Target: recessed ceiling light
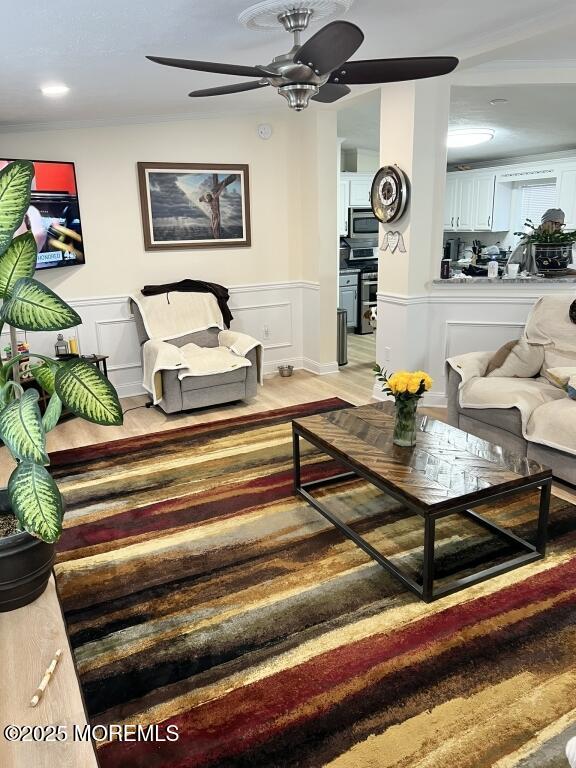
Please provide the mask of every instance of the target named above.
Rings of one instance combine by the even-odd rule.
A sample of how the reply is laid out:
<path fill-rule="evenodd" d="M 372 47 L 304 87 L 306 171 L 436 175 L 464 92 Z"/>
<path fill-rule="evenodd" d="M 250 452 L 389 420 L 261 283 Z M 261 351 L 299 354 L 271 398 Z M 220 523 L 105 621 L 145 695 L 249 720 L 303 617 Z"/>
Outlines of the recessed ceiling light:
<path fill-rule="evenodd" d="M 494 98 L 489 101 L 490 105 L 496 106 L 496 105 L 508 103 L 508 99 L 504 98 Z"/>
<path fill-rule="evenodd" d="M 44 96 L 51 97 L 57 97 L 62 96 L 69 92 L 69 87 L 63 84 L 54 84 L 41 87 L 41 91 Z"/>
<path fill-rule="evenodd" d="M 495 134 L 493 130 L 489 129 L 457 129 L 449 131 L 447 138 L 447 146 L 451 148 L 472 146 L 487 142 L 493 139 Z"/>

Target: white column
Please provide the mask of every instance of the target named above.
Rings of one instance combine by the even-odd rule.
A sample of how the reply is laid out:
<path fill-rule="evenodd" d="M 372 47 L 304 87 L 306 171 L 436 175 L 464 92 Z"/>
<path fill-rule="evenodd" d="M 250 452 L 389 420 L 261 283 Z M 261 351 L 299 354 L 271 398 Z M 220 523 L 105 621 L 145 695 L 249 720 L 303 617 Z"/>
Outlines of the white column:
<path fill-rule="evenodd" d="M 336 329 L 336 310 L 338 291 L 338 168 L 337 112 L 311 109 L 295 116 L 293 136 L 293 154 L 288 160 L 300 167 L 300 214 L 295 226 L 299 228 L 302 279 L 311 284 L 304 290 L 303 303 L 303 351 L 305 363 L 315 372 L 328 373 L 337 371 Z"/>
<path fill-rule="evenodd" d="M 381 238 L 384 231 L 400 231 L 407 253 L 380 251 L 379 263 L 378 298 L 377 359 L 389 372 L 400 369 L 426 369 L 428 358 L 428 315 L 427 284 L 439 271 L 442 248 L 442 234 L 446 161 L 446 142 L 450 97 L 450 85 L 446 77 L 388 85 L 381 87 L 380 162 L 382 166 L 396 164 L 406 173 L 410 181 L 410 197 L 407 211 L 398 222 L 381 226 Z"/>

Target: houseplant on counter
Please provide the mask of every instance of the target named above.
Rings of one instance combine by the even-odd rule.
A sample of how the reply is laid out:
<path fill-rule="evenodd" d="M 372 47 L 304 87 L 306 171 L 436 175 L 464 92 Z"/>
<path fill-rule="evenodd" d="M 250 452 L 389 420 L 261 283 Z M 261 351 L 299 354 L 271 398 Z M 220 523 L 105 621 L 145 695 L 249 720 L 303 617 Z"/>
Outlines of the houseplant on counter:
<path fill-rule="evenodd" d="M 521 245 L 534 248 L 534 258 L 536 266 L 539 272 L 553 274 L 567 270 L 572 262 L 573 254 L 573 246 L 576 239 L 576 231 L 564 231 L 547 226 L 548 222 L 535 227 L 531 219 L 527 219 L 525 225 L 527 232 L 515 232 L 514 234 L 521 237 Z"/>
<path fill-rule="evenodd" d="M 382 384 L 382 392 L 394 396 L 395 404 L 395 423 L 393 437 L 393 442 L 397 445 L 403 447 L 410 447 L 416 445 L 416 411 L 419 400 L 424 392 L 430 390 L 433 382 L 430 376 L 425 371 L 397 371 L 389 376 L 380 366 L 376 365 L 373 370 L 376 377 Z"/>
<path fill-rule="evenodd" d="M 38 597 L 46 587 L 54 558 L 54 546 L 62 532 L 63 502 L 59 489 L 47 469 L 49 459 L 46 449 L 46 433 L 57 425 L 63 405 L 71 412 L 97 424 L 122 425 L 122 411 L 115 388 L 93 365 L 78 358 L 63 362 L 33 352 L 17 353 L 14 328 L 30 331 L 54 331 L 73 327 L 81 323 L 79 315 L 55 293 L 32 277 L 35 271 L 37 251 L 34 235 L 29 231 L 14 237 L 14 233 L 22 226 L 29 203 L 34 171 L 32 162 L 14 161 L 0 170 L 0 334 L 10 327 L 13 355 L 0 366 L 0 438 L 16 462 L 6 489 L 0 490 L 0 612 L 24 606 Z M 40 414 L 38 389 L 23 390 L 17 379 L 18 365 L 28 356 L 37 363 L 32 368 L 36 383 L 51 396 L 44 414 Z"/>

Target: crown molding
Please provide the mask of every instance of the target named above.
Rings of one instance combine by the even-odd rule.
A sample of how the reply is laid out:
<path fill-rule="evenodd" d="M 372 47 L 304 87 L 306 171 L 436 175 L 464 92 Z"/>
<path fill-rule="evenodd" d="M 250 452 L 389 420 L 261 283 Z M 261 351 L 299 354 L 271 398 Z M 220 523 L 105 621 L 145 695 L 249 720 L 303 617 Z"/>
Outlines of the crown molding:
<path fill-rule="evenodd" d="M 551 32 L 576 20 L 576 11 L 567 12 L 566 6 L 553 10 L 543 4 L 543 10 L 541 14 L 527 18 L 521 18 L 515 25 L 508 25 L 500 29 L 493 25 L 489 32 L 481 36 L 475 36 L 473 44 L 467 43 L 465 50 L 460 51 L 460 58 L 463 63 L 476 58 L 485 57 L 495 53 L 499 50 L 523 41 Z M 456 51 L 461 41 L 453 40 L 453 46 Z"/>
<path fill-rule="evenodd" d="M 144 126 L 179 123 L 191 123 L 198 121 L 219 120 L 223 119 L 230 120 L 230 112 L 223 109 L 208 113 L 192 113 L 133 115 L 93 119 L 84 119 L 48 122 L 30 122 L 0 123 L 0 135 L 24 132 L 41 132 L 53 130 L 82 130 L 96 128 L 108 128 L 136 126 Z M 260 122 L 285 117 L 288 113 L 283 105 L 264 110 L 260 109 L 253 109 L 245 111 L 235 111 L 234 120 L 254 119 Z"/>

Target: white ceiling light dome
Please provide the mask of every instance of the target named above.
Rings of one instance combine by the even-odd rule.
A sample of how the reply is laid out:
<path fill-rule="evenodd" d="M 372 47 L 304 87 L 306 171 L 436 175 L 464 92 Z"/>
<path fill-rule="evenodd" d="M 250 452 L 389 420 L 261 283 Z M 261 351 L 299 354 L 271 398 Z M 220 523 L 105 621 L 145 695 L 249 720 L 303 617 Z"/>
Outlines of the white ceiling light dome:
<path fill-rule="evenodd" d="M 466 128 L 464 129 L 455 129 L 449 130 L 447 138 L 447 145 L 449 148 L 466 147 L 477 145 L 488 142 L 494 138 L 495 134 L 494 130 L 486 128 Z"/>
<path fill-rule="evenodd" d="M 58 97 L 66 95 L 70 91 L 69 87 L 62 83 L 56 84 L 49 84 L 41 87 L 41 91 L 44 96 L 49 97 Z"/>

